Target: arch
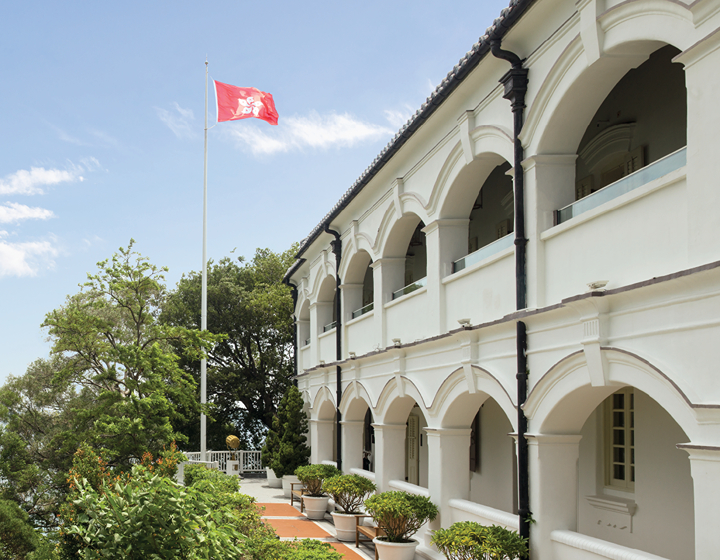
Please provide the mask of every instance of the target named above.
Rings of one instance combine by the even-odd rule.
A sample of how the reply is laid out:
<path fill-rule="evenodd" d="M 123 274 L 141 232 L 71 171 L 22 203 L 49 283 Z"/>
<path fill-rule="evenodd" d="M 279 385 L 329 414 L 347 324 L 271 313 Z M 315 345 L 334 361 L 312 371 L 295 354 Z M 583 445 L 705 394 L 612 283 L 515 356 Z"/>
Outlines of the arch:
<path fill-rule="evenodd" d="M 368 408 L 372 409 L 372 405 L 370 396 L 363 384 L 358 381 L 353 381 L 343 392 L 342 398 L 339 407 L 344 421 L 352 422 L 363 421 Z"/>
<path fill-rule="evenodd" d="M 605 12 L 599 19 L 603 40 L 600 51 L 612 56 L 602 55 L 589 66 L 581 35 L 576 35 L 555 62 L 530 104 L 525 125 L 519 137 L 530 153 L 545 154 L 570 154 L 575 152 L 588 123 L 602 102 L 622 77 L 631 69 L 640 65 L 653 52 L 667 43 L 683 50 L 693 43 L 694 31 L 689 10 L 670 0 L 653 0 L 650 5 L 634 1 L 622 3 Z"/>
<path fill-rule="evenodd" d="M 322 386 L 315 395 L 311 409 L 311 420 L 333 420 L 336 411 L 335 400 L 333 394 L 327 386 Z"/>
<path fill-rule="evenodd" d="M 405 257 L 409 241 L 418 223 L 422 221 L 421 217 L 413 213 L 408 213 L 397 219 L 389 230 L 383 244 L 382 253 L 382 258 L 395 257 Z"/>
<path fill-rule="evenodd" d="M 341 277 L 344 283 L 362 283 L 367 268 L 373 261 L 371 254 L 364 249 L 359 249 L 349 256 L 347 260 L 343 260 L 345 267 Z"/>
<path fill-rule="evenodd" d="M 298 300 L 296 316 L 298 320 L 305 320 L 309 321 L 310 317 L 309 312 L 310 300 L 302 293 Z"/>
<path fill-rule="evenodd" d="M 546 434 L 575 434 L 579 432 L 590 414 L 603 400 L 622 387 L 631 386 L 647 394 L 671 415 L 692 441 L 699 436 L 699 427 L 695 412 L 688 398 L 668 376 L 648 361 L 628 351 L 604 346 L 601 350 L 607 365 L 606 382 L 603 386 L 591 386 L 590 375 L 583 350 L 567 356 L 550 368 L 533 387 L 523 407 L 535 431 Z"/>
<path fill-rule="evenodd" d="M 374 409 L 374 414 L 376 422 L 383 424 L 404 424 L 407 420 L 408 415 L 416 403 L 421 406 L 424 414 L 427 412 L 427 407 L 421 394 L 417 387 L 411 380 L 404 376 L 396 376 L 388 381 L 382 390 Z"/>
<path fill-rule="evenodd" d="M 500 383 L 498 379 L 485 369 L 472 365 L 472 372 L 476 389 L 474 393 L 469 392 L 467 377 L 463 368 L 459 368 L 450 374 L 443 382 L 437 392 L 430 408 L 434 416 L 438 417 L 441 428 L 464 428 L 469 426 L 478 409 L 488 397 L 494 399 L 502 409 L 513 428 L 517 430 L 517 408 L 505 387 Z"/>
<path fill-rule="evenodd" d="M 334 275 L 326 275 L 324 279 L 320 282 L 316 291 L 314 292 L 316 296 L 316 301 L 321 302 L 332 302 L 336 291 L 336 281 Z"/>

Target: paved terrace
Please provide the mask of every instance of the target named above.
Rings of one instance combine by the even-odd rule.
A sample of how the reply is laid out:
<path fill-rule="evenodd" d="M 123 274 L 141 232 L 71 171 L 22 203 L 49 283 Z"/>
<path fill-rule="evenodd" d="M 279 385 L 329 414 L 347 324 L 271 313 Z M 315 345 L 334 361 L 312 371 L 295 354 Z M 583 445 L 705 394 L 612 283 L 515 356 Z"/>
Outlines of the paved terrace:
<path fill-rule="evenodd" d="M 330 543 L 336 550 L 342 554 L 345 560 L 374 560 L 373 543 L 361 544 L 360 548 L 355 548 L 354 543 L 342 543 L 337 540 L 335 530 L 329 514 L 322 520 L 310 520 L 295 507 L 291 506 L 288 499 L 283 496 L 282 488 L 270 488 L 267 484 L 267 478 L 246 477 L 241 479 L 241 492 L 255 498 L 260 506 L 264 507 L 263 520 L 273 526 L 281 540 L 289 540 L 311 538 Z"/>

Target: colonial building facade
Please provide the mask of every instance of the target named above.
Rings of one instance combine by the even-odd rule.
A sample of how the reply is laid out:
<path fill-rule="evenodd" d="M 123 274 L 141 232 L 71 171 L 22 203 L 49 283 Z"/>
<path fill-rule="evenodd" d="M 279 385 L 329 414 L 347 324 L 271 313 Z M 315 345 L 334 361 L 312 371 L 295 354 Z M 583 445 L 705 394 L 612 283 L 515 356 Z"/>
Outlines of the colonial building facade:
<path fill-rule="evenodd" d="M 313 462 L 337 461 L 342 468 L 374 479 L 380 490 L 403 489 L 432 497 L 441 514 L 421 535 L 417 557 L 441 558 L 428 542 L 432 529 L 464 519 L 529 531 L 532 559 L 720 559 L 720 368 L 715 352 L 720 344 L 720 157 L 714 151 L 720 147 L 720 0 L 514 0 L 304 242 L 285 280 L 296 288 L 298 385 L 308 406 Z"/>

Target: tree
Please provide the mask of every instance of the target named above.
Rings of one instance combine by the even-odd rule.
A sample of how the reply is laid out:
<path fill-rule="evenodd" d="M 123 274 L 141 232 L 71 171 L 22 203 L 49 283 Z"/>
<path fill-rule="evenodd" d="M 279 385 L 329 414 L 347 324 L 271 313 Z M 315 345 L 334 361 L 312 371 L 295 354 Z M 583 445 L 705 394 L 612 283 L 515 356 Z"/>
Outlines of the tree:
<path fill-rule="evenodd" d="M 134 243 L 132 239 L 127 249 L 122 248 L 110 259 L 98 263 L 99 273 L 88 276 L 79 293 L 68 297 L 65 305 L 47 315 L 43 324 L 53 342 L 52 354 L 66 358 L 56 376 L 57 382 L 72 384 L 89 393 L 88 408 L 78 412 L 78 423 L 87 428 L 86 439 L 92 446 L 108 450 L 112 465 L 138 459 L 146 452 L 155 452 L 175 440 L 184 442 L 187 438 L 174 430 L 173 424 L 184 420 L 182 411 L 199 414 L 194 381 L 179 365 L 180 356 L 193 360 L 200 359 L 204 350 L 222 338 L 191 329 L 159 323 L 158 319 L 166 296 L 163 273 L 166 269 L 157 267 L 132 249 Z"/>
<path fill-rule="evenodd" d="M 292 379 L 293 304 L 290 289 L 281 282 L 284 274 L 293 261 L 295 252 L 295 247 L 279 255 L 267 249 L 258 249 L 253 259 L 246 264 L 242 257 L 235 260 L 224 258 L 217 263 L 209 262 L 207 286 L 208 314 L 207 323 L 209 332 L 228 335 L 226 339 L 214 346 L 208 353 L 208 399 L 214 406 L 208 426 L 208 447 L 218 449 L 224 448 L 227 434 L 235 431 L 246 447 L 258 448 L 271 424 L 279 401 Z M 161 320 L 169 325 L 200 328 L 201 272 L 191 272 L 180 280 L 176 289 L 168 298 Z M 199 423 L 193 419 L 181 428 L 196 449 L 199 445 Z M 185 367 L 199 380 L 199 361 L 185 361 Z"/>
<path fill-rule="evenodd" d="M 39 543 L 39 539 L 32 527 L 28 522 L 28 515 L 13 501 L 0 499 L 0 560 L 20 560 L 26 558 L 26 555 L 36 549 Z"/>
<path fill-rule="evenodd" d="M 297 467 L 307 465 L 310 457 L 310 450 L 306 443 L 307 439 L 306 435 L 308 428 L 307 416 L 303 409 L 303 401 L 300 392 L 294 385 L 290 385 L 280 403 L 277 414 L 273 420 L 272 427 L 268 433 L 262 456 L 264 466 L 270 467 L 278 478 L 293 474 Z"/>

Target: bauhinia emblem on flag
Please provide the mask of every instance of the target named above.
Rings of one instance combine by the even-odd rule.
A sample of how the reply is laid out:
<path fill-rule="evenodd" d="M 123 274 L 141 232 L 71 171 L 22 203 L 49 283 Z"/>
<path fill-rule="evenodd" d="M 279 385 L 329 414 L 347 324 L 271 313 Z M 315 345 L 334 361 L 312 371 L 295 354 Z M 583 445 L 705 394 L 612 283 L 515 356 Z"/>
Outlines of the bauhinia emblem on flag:
<path fill-rule="evenodd" d="M 217 121 L 220 122 L 250 118 L 258 118 L 264 120 L 272 125 L 278 125 L 278 116 L 272 95 L 254 88 L 239 87 L 219 82 L 214 80 L 217 104 Z"/>

